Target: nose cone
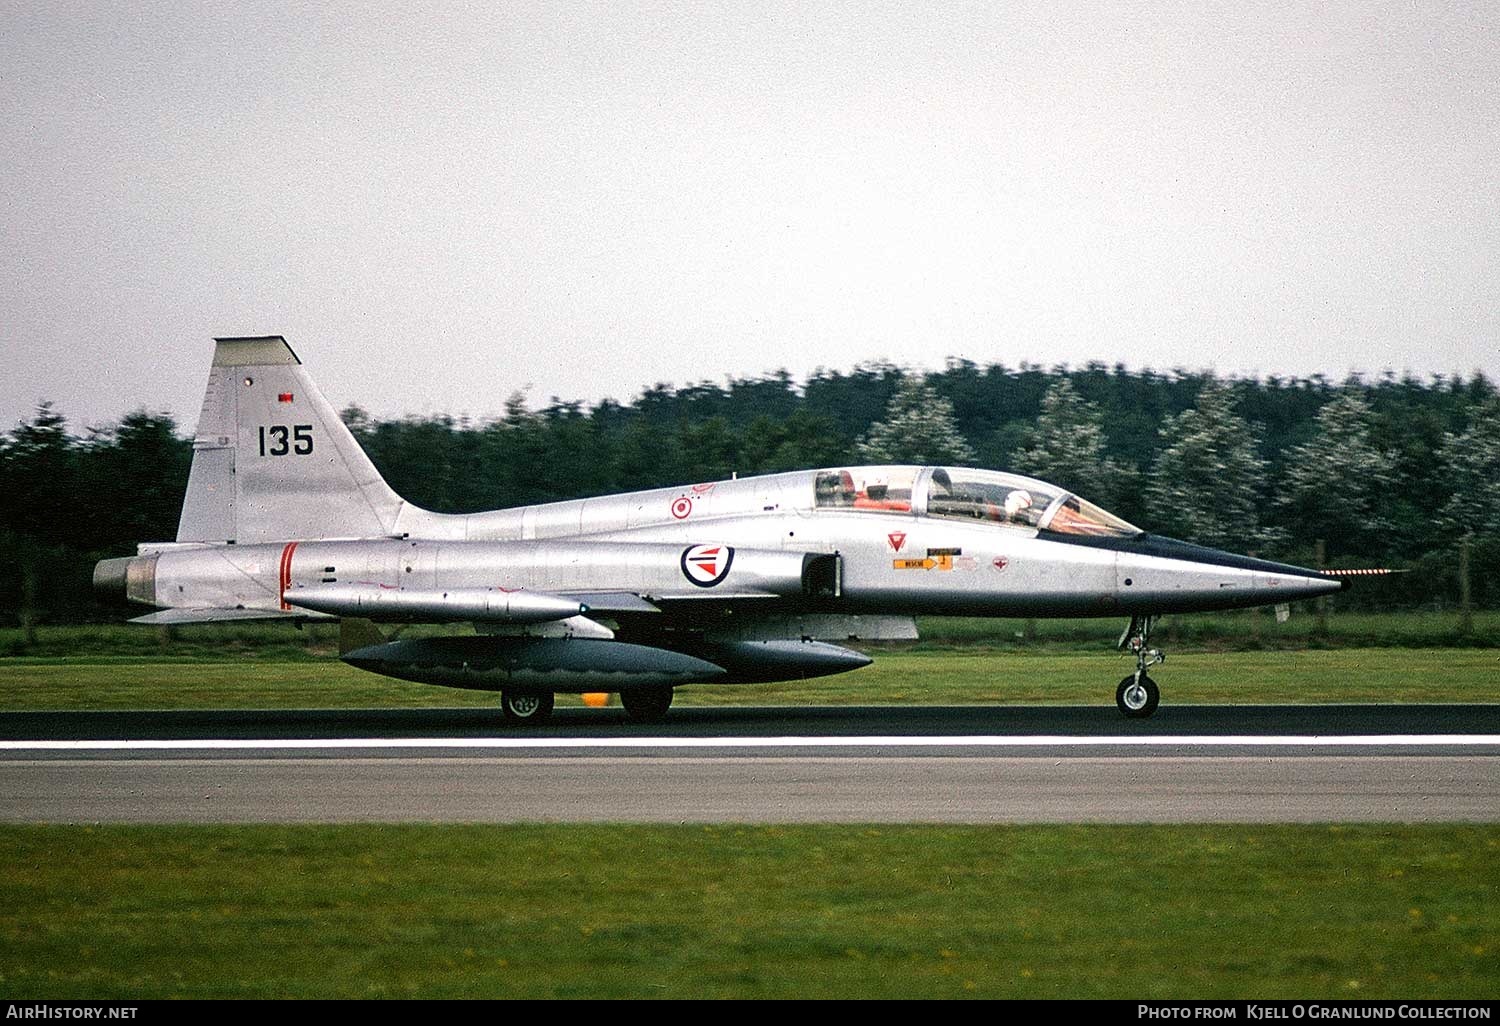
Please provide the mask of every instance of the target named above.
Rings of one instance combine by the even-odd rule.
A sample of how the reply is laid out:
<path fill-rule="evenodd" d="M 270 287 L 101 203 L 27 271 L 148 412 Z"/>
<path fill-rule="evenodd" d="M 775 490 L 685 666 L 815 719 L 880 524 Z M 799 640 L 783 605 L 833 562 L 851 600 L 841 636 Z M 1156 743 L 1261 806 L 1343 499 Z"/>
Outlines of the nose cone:
<path fill-rule="evenodd" d="M 1315 570 L 1246 556 L 1158 536 L 1146 535 L 1133 540 L 1121 550 L 1117 565 L 1119 595 L 1123 608 L 1164 612 L 1180 612 L 1260 606 L 1319 597 L 1340 591 L 1344 583 Z"/>

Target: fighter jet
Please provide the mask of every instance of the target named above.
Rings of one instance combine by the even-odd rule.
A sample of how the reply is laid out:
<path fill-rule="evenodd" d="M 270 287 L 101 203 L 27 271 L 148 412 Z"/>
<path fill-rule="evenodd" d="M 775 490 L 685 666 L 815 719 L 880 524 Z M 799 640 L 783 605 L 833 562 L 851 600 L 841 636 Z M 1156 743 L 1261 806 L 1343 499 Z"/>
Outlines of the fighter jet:
<path fill-rule="evenodd" d="M 1159 706 L 1160 690 L 1147 671 L 1165 658 L 1149 641 L 1161 614 L 1285 604 L 1337 592 L 1345 582 L 1313 570 L 1229 553 L 1147 533 L 1085 499 L 1044 481 L 990 470 L 942 466 L 846 466 L 710 482 L 472 514 L 439 514 L 407 503 L 387 485 L 282 336 L 218 339 L 196 436 L 188 486 L 176 541 L 141 543 L 136 556 L 100 561 L 93 577 L 98 592 L 159 609 L 131 622 L 169 624 L 254 620 L 341 622 L 340 656 L 352 666 L 414 682 L 499 692 L 502 714 L 515 723 L 541 722 L 551 714 L 556 693 L 617 692 L 628 717 L 647 723 L 665 716 L 678 685 L 749 683 L 811 678 L 858 669 L 871 658 L 836 641 L 915 639 L 917 615 L 1016 617 L 1129 617 L 1119 646 L 1135 655 L 1136 667 L 1116 688 L 1116 703 L 1125 717 L 1148 717 Z M 387 635 L 380 625 L 473 625 L 407 639 Z"/>

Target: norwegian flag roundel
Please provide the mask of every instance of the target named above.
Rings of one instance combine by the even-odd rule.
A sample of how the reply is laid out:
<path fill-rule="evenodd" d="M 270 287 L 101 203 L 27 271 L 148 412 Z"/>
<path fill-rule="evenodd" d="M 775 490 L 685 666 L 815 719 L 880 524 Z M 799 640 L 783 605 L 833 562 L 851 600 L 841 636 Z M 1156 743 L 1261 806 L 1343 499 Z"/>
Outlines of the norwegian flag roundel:
<path fill-rule="evenodd" d="M 721 544 L 700 544 L 688 548 L 682 553 L 681 566 L 685 577 L 696 586 L 707 588 L 717 586 L 727 575 L 733 560 L 734 548 Z"/>

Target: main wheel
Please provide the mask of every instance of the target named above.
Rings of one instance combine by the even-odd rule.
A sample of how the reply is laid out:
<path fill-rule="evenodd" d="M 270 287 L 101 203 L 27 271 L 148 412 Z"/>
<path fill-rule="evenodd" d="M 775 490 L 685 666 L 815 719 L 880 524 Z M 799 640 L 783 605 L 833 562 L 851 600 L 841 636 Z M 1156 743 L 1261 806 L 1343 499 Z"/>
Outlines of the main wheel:
<path fill-rule="evenodd" d="M 1139 679 L 1133 674 L 1124 678 L 1117 687 L 1116 702 L 1121 712 L 1128 718 L 1145 718 L 1151 716 L 1157 708 L 1160 700 L 1160 692 L 1156 683 L 1148 676 L 1141 674 Z"/>
<path fill-rule="evenodd" d="M 545 722 L 550 716 L 554 707 L 554 695 L 549 692 L 531 692 L 501 691 L 501 704 L 502 712 L 506 720 L 514 724 L 527 725 Z"/>
<path fill-rule="evenodd" d="M 643 723 L 655 723 L 663 719 L 673 700 L 674 694 L 672 685 L 651 685 L 625 689 L 620 692 L 621 703 L 630 720 Z"/>

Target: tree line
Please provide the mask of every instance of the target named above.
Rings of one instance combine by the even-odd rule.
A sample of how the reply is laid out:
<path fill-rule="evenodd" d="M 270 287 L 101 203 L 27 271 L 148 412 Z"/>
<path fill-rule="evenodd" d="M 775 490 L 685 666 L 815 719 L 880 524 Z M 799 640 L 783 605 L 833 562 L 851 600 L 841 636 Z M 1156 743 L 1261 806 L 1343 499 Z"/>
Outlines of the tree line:
<path fill-rule="evenodd" d="M 1500 607 L 1500 394 L 1485 376 L 1306 378 L 1224 378 L 1209 372 L 1135 370 L 1093 363 L 1082 368 L 988 365 L 952 359 L 942 371 L 923 373 L 875 362 L 846 372 L 822 369 L 801 383 L 788 374 L 647 389 L 628 403 L 552 400 L 538 409 L 513 393 L 499 417 L 477 421 L 445 415 L 384 419 L 351 405 L 342 416 L 395 490 L 422 507 L 445 512 L 467 512 L 769 472 L 861 462 L 950 462 L 1013 470 L 1060 484 L 1152 532 L 1303 564 L 1395 567 L 1412 571 L 1339 596 L 1344 604 L 1394 608 L 1439 607 L 1461 601 L 1460 550 L 1468 561 L 1474 605 Z M 191 444 L 170 414 L 140 410 L 110 426 L 71 430 L 62 412 L 43 402 L 33 417 L 0 438 L 0 555 L 13 572 L 0 578 L 0 616 L 65 621 L 117 615 L 94 605 L 87 582 L 94 559 L 131 552 L 137 541 L 173 539 L 191 458 Z"/>

